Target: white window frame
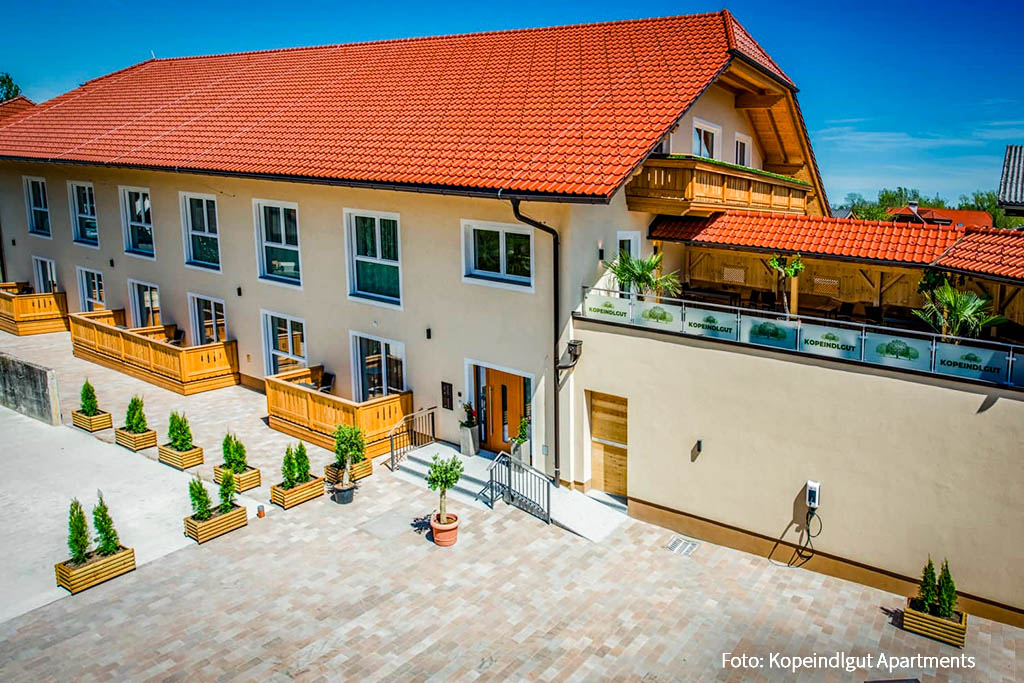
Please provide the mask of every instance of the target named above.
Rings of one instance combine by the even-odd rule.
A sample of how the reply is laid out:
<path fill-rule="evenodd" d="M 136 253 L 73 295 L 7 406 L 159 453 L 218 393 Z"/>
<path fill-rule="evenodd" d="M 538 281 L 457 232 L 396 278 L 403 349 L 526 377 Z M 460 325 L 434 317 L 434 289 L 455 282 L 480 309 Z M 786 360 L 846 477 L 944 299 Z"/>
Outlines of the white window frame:
<path fill-rule="evenodd" d="M 714 137 L 714 147 L 712 159 L 717 160 L 722 160 L 722 127 L 714 123 L 694 117 L 693 122 L 693 128 L 707 131 L 713 133 Z M 691 147 L 693 139 L 693 132 L 691 129 Z M 700 157 L 695 150 L 692 155 Z"/>
<path fill-rule="evenodd" d="M 533 228 L 522 225 L 467 219 L 461 219 L 462 282 L 505 289 L 527 293 L 534 293 L 536 253 Z M 472 232 L 474 228 L 478 228 L 500 232 L 499 252 L 502 273 L 478 272 L 473 269 L 474 258 Z M 530 275 L 528 279 L 505 275 L 506 264 L 505 233 L 529 235 L 530 253 Z"/>
<path fill-rule="evenodd" d="M 221 226 L 218 203 L 216 195 L 202 193 L 179 191 L 179 204 L 182 222 L 184 263 L 185 267 L 199 271 L 222 274 L 222 252 L 220 248 Z M 204 210 L 206 201 L 212 201 L 214 205 L 214 212 L 217 224 L 217 233 L 213 234 L 203 231 L 194 231 L 191 222 L 191 212 L 189 208 L 189 200 L 194 198 L 204 201 Z M 214 238 L 217 244 L 218 264 L 214 265 L 195 260 L 192 251 L 192 243 L 191 238 L 193 233 L 206 238 Z"/>
<path fill-rule="evenodd" d="M 400 349 L 400 357 L 402 361 L 402 374 L 403 386 L 400 391 L 408 391 L 408 364 L 405 344 L 398 341 L 356 331 L 350 329 L 349 334 L 350 341 L 352 394 L 358 403 L 368 399 L 362 396 L 361 370 L 359 352 L 358 337 L 378 342 L 382 345 L 382 365 L 383 381 L 387 387 L 387 381 L 386 354 L 384 350 L 384 344 Z"/>
<path fill-rule="evenodd" d="M 156 249 L 155 213 L 152 195 L 149 188 L 133 186 L 118 186 L 118 193 L 122 226 L 124 254 L 132 257 L 150 261 L 156 260 L 157 248 Z M 137 251 L 131 249 L 129 214 L 127 205 L 129 192 L 137 192 L 144 193 L 149 197 L 150 205 L 150 221 L 149 227 L 151 231 L 153 240 L 153 251 L 152 255 Z"/>
<path fill-rule="evenodd" d="M 753 140 L 751 136 L 738 132 L 735 134 L 734 147 L 734 155 L 736 149 L 737 143 L 744 142 L 746 149 L 746 159 L 742 163 L 738 159 L 734 159 L 734 163 L 738 165 L 744 166 L 749 168 L 753 168 Z"/>
<path fill-rule="evenodd" d="M 261 282 L 296 290 L 302 290 L 303 272 L 301 257 L 301 228 L 298 203 L 276 200 L 253 198 L 254 226 L 258 268 L 258 276 Z M 297 256 L 297 264 L 300 278 L 296 281 L 266 273 L 264 233 L 262 219 L 262 206 L 271 206 L 283 209 L 294 209 L 296 218 L 296 231 L 297 243 L 294 247 L 290 245 L 280 244 L 282 248 L 295 249 Z M 282 213 L 282 237 L 284 234 L 284 221 Z M 279 246 L 275 243 L 268 243 L 272 246 Z"/>
<path fill-rule="evenodd" d="M 192 345 L 198 347 L 201 335 L 197 332 L 203 327 L 199 315 L 198 301 L 202 300 L 221 305 L 223 312 L 224 339 L 215 339 L 213 343 L 220 343 L 228 340 L 229 335 L 228 331 L 227 312 L 227 308 L 225 300 L 219 298 L 191 292 L 187 292 L 189 308 L 190 330 Z M 215 321 L 214 324 L 214 335 L 217 336 L 217 329 Z"/>
<path fill-rule="evenodd" d="M 86 312 L 90 310 L 88 302 L 98 303 L 103 309 L 107 308 L 105 301 L 106 284 L 103 280 L 103 273 L 100 271 L 80 266 L 76 266 L 76 278 L 78 285 L 80 310 Z M 85 273 L 97 275 L 102 283 L 103 287 L 104 300 L 98 300 L 90 298 L 87 294 L 85 283 Z"/>
<path fill-rule="evenodd" d="M 57 283 L 57 271 L 54 259 L 32 255 L 33 282 L 36 293 L 42 293 L 43 289 L 41 285 L 40 272 L 39 264 L 46 263 L 51 267 L 53 274 L 53 283 L 54 287 L 53 291 L 56 291 Z"/>
<path fill-rule="evenodd" d="M 147 327 L 152 325 L 149 322 L 140 320 L 142 313 L 138 306 L 135 288 L 140 285 L 156 289 L 158 303 L 161 301 L 160 286 L 154 283 L 128 278 L 127 283 L 130 313 L 131 313 L 132 327 Z M 162 307 L 161 303 L 161 324 L 163 323 Z"/>
<path fill-rule="evenodd" d="M 272 362 L 272 355 L 280 356 L 301 362 L 305 367 L 309 367 L 309 341 L 308 328 L 305 319 L 273 311 L 261 309 L 260 314 L 263 342 L 265 375 L 270 377 L 273 373 Z M 271 331 L 270 322 L 271 317 L 283 318 L 289 322 L 289 349 L 292 350 L 291 323 L 296 322 L 301 323 L 303 330 L 303 345 L 305 349 L 306 356 L 299 356 L 290 352 L 283 352 L 273 349 L 270 335 Z"/>
<path fill-rule="evenodd" d="M 345 229 L 345 246 L 346 252 L 348 296 L 349 300 L 403 311 L 404 287 L 402 261 L 401 224 L 400 213 L 362 210 L 345 208 L 342 213 Z M 355 220 L 356 216 L 371 217 L 377 220 L 376 229 L 378 253 L 380 255 L 380 219 L 394 220 L 397 226 L 396 230 L 397 262 L 390 261 L 379 257 L 374 258 L 357 255 L 355 228 Z M 382 295 L 357 290 L 356 260 L 398 267 L 399 298 L 394 300 Z"/>
<path fill-rule="evenodd" d="M 672 145 L 671 143 L 673 135 L 670 131 L 658 141 L 651 153 L 654 154 L 663 154 L 667 155 L 671 154 L 671 149 Z"/>
<path fill-rule="evenodd" d="M 29 176 L 23 176 L 23 186 L 25 201 L 27 221 L 27 230 L 28 234 L 45 239 L 52 239 L 53 227 L 53 223 L 49 205 L 49 194 L 45 178 Z M 46 207 L 39 207 L 38 210 L 45 210 L 47 215 L 48 228 L 46 233 L 34 229 L 35 224 L 34 215 L 36 208 L 32 203 L 31 186 L 33 182 L 41 183 L 45 197 Z"/>
<path fill-rule="evenodd" d="M 96 202 L 95 188 L 92 182 L 69 180 L 67 184 L 69 196 L 69 211 L 72 240 L 74 244 L 96 250 L 100 249 L 100 244 L 98 214 L 98 208 Z M 79 212 L 76 190 L 77 187 L 87 188 L 92 193 L 94 214 L 90 216 Z M 96 223 L 96 242 L 94 243 L 82 238 L 79 232 L 79 217 L 92 218 Z"/>

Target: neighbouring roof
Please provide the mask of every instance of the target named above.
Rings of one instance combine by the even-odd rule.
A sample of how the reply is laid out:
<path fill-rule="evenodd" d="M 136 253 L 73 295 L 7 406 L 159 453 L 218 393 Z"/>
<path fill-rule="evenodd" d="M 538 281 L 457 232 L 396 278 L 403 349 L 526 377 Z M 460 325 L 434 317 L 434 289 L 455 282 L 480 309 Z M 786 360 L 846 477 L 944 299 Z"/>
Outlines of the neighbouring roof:
<path fill-rule="evenodd" d="M 2 126 L 5 122 L 26 111 L 36 106 L 32 100 L 22 94 L 16 97 L 0 102 L 0 126 Z"/>
<path fill-rule="evenodd" d="M 993 227 L 993 218 L 987 211 L 975 210 L 934 208 L 922 208 L 918 208 L 918 214 L 926 223 L 947 224 L 957 227 Z M 904 218 L 913 221 L 914 213 L 909 207 L 891 208 L 887 212 L 897 220 Z"/>
<path fill-rule="evenodd" d="M 853 208 L 843 207 L 840 208 L 833 208 L 832 212 L 832 216 L 836 218 L 856 218 Z"/>
<path fill-rule="evenodd" d="M 1020 210 L 1024 209 L 1024 145 L 1007 145 L 998 195 L 998 202 L 1003 208 L 1007 208 Z"/>
<path fill-rule="evenodd" d="M 965 235 L 943 254 L 934 264 L 939 267 L 1006 278 L 1024 280 L 1024 231 L 1016 230 L 984 229 L 968 229 Z"/>
<path fill-rule="evenodd" d="M 515 194 L 546 194 L 607 199 L 737 54 L 789 86 L 793 83 L 727 10 L 716 13 L 616 22 L 147 61 L 97 79 L 36 107 L 32 113 L 0 127 L 0 157 L 283 177 L 376 185 L 423 186 Z"/>

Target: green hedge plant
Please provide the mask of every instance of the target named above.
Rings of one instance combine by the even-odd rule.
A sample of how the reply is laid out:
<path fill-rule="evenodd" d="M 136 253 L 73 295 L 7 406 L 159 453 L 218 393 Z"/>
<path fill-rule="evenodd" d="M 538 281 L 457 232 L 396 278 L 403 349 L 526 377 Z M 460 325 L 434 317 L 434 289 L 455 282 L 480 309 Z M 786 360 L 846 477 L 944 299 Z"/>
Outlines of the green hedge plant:
<path fill-rule="evenodd" d="M 117 553 L 120 548 L 119 538 L 101 491 L 97 491 L 98 497 L 97 505 L 93 509 L 93 518 L 94 526 L 97 532 L 96 541 L 98 555 L 107 556 Z"/>
<path fill-rule="evenodd" d="M 282 480 L 281 489 L 291 489 L 310 480 L 310 466 L 305 444 L 300 441 L 296 447 L 288 446 L 282 463 Z"/>
<path fill-rule="evenodd" d="M 87 560 L 90 542 L 88 524 L 83 508 L 77 499 L 72 499 L 69 509 L 68 536 L 68 547 L 72 564 L 82 564 Z"/>
<path fill-rule="evenodd" d="M 956 588 L 955 584 L 948 566 L 948 561 L 944 559 L 940 571 L 937 583 L 937 615 L 944 618 L 951 619 L 955 617 L 955 609 L 957 601 Z"/>
<path fill-rule="evenodd" d="M 300 441 L 294 452 L 294 476 L 295 484 L 298 485 L 305 483 L 311 478 L 310 467 L 310 463 L 304 443 Z"/>
<path fill-rule="evenodd" d="M 245 447 L 233 434 L 227 432 L 222 443 L 222 449 L 224 464 L 224 468 L 236 474 L 243 474 L 248 467 L 247 463 Z"/>
<path fill-rule="evenodd" d="M 230 512 L 234 505 L 234 496 L 236 489 L 235 479 L 233 473 L 229 470 L 222 473 L 219 493 L 220 501 L 219 510 L 222 514 Z"/>
<path fill-rule="evenodd" d="M 435 454 L 427 472 L 426 482 L 431 490 L 440 492 L 439 516 L 439 524 L 449 524 L 446 509 L 446 491 L 457 484 L 463 473 L 463 463 L 457 455 L 453 455 L 450 460 L 442 460 Z"/>
<path fill-rule="evenodd" d="M 191 505 L 193 511 L 192 518 L 198 521 L 203 521 L 208 520 L 212 516 L 211 503 L 208 493 L 202 481 L 198 475 L 189 482 L 189 494 Z"/>
<path fill-rule="evenodd" d="M 182 414 L 175 412 L 171 412 L 169 420 L 169 426 L 168 433 L 170 445 L 174 450 L 181 452 L 192 450 L 194 446 L 189 423 L 186 417 Z"/>
<path fill-rule="evenodd" d="M 80 413 L 88 417 L 96 416 L 99 412 L 98 403 L 94 388 L 87 379 L 82 385 L 80 397 Z"/>
<path fill-rule="evenodd" d="M 292 488 L 296 485 L 295 472 L 295 457 L 293 448 L 290 444 L 286 449 L 282 464 L 282 482 L 281 487 L 287 490 Z"/>
<path fill-rule="evenodd" d="M 365 441 L 361 428 L 350 425 L 337 425 L 335 433 L 335 445 L 334 450 L 336 458 L 336 465 L 344 470 L 342 482 L 343 487 L 350 486 L 351 466 L 365 460 Z"/>
<path fill-rule="evenodd" d="M 125 431 L 135 434 L 140 434 L 148 431 L 148 427 L 146 418 L 143 409 L 144 404 L 142 398 L 134 395 L 131 399 L 127 410 L 125 424 Z"/>

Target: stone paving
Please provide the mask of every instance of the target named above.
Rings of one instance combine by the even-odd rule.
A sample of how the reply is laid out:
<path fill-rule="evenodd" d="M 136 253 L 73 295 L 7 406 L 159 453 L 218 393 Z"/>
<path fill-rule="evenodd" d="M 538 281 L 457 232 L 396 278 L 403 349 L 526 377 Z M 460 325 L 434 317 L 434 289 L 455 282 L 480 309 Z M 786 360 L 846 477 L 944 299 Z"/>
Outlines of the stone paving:
<path fill-rule="evenodd" d="M 436 508 L 435 495 L 381 470 L 362 482 L 354 504 L 340 507 L 324 497 L 250 522 L 248 527 L 201 546 L 188 546 L 77 596 L 61 599 L 0 624 L 0 680 L 232 680 L 645 680 L 848 680 L 918 678 L 922 680 L 1017 681 L 1024 630 L 972 617 L 965 655 L 974 658 L 974 670 L 923 666 L 792 673 L 781 669 L 722 669 L 722 652 L 768 657 L 773 651 L 788 655 L 959 656 L 962 651 L 903 631 L 890 624 L 899 596 L 811 572 L 774 566 L 765 559 L 703 542 L 690 557 L 665 550 L 672 532 L 630 519 L 599 545 L 500 504 L 492 511 L 455 505 L 462 518 L 458 545 L 444 549 L 435 547 L 416 522 Z M 234 388 L 186 398 L 146 388 L 147 407 L 182 406 L 210 438 L 226 424 L 237 430 L 261 459 L 277 461 L 284 443 L 243 422 L 263 414 L 255 407 L 262 396 Z M 52 335 L 16 350 L 23 342 L 0 334 L 0 349 L 55 367 L 75 395 L 84 365 L 110 407 L 122 412 L 130 393 L 145 385 L 70 358 L 65 335 Z M 249 406 L 231 405 L 240 396 Z M 78 465 L 69 457 L 68 474 Z"/>

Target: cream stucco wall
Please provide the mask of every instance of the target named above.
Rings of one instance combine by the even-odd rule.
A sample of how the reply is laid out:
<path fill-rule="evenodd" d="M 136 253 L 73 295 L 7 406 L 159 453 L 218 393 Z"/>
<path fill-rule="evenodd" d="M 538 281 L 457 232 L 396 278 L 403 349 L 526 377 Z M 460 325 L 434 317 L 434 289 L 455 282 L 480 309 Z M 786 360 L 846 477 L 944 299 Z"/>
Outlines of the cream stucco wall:
<path fill-rule="evenodd" d="M 909 577 L 918 576 L 929 554 L 937 561 L 948 558 L 960 591 L 1024 608 L 1024 588 L 1019 569 L 1024 563 L 1024 507 L 1019 496 L 1024 479 L 1024 394 L 796 357 L 770 352 L 578 321 L 574 335 L 584 341 L 584 355 L 574 371 L 573 400 L 577 407 L 575 480 L 587 481 L 590 471 L 585 392 L 596 391 L 628 398 L 628 496 L 766 536 L 796 542 L 798 534 L 791 523 L 803 519 L 803 487 L 807 479 L 820 480 L 822 533 L 813 543 L 819 551 Z M 703 452 L 694 459 L 692 450 L 698 438 L 703 441 Z"/>
<path fill-rule="evenodd" d="M 282 313 L 305 319 L 309 361 L 337 373 L 336 393 L 352 397 L 350 331 L 398 341 L 406 346 L 406 383 L 413 391 L 416 408 L 441 404 L 440 382 L 452 382 L 457 393 L 466 391 L 466 358 L 534 375 L 534 449 L 538 457 L 550 440 L 551 383 L 551 243 L 546 234 L 534 234 L 534 291 L 525 292 L 463 282 L 462 219 L 485 220 L 525 227 L 514 219 L 508 202 L 407 192 L 394 192 L 186 174 L 109 169 L 97 167 L 7 162 L 0 165 L 0 214 L 9 278 L 32 281 L 31 256 L 55 259 L 60 287 L 67 292 L 70 309 L 80 310 L 76 265 L 103 272 L 108 308 L 128 308 L 128 278 L 158 284 L 164 321 L 189 329 L 188 292 L 224 299 L 230 336 L 238 340 L 241 372 L 254 378 L 265 375 L 260 310 Z M 403 287 L 402 311 L 348 299 L 343 217 L 344 208 L 399 213 Z M 301 250 L 302 288 L 283 286 L 259 279 L 253 198 L 297 202 Z M 179 191 L 216 194 L 220 227 L 222 274 L 185 267 Z M 120 185 L 149 187 L 154 225 L 156 261 L 125 254 L 117 189 Z M 67 183 L 70 179 L 94 183 L 100 236 L 99 250 L 72 243 Z M 49 198 L 52 240 L 27 233 L 22 175 L 45 177 Z M 568 224 L 568 207 L 551 203 L 523 204 L 523 211 L 559 229 Z M 455 411 L 439 411 L 441 437 L 458 441 L 458 405 Z"/>
<path fill-rule="evenodd" d="M 693 123 L 695 118 L 722 128 L 721 155 L 718 159 L 730 163 L 735 163 L 735 143 L 737 132 L 752 138 L 750 167 L 763 168 L 763 155 L 755 135 L 745 114 L 735 108 L 735 95 L 717 86 L 712 85 L 698 100 L 683 117 L 671 137 L 670 152 L 674 154 L 693 154 Z"/>

